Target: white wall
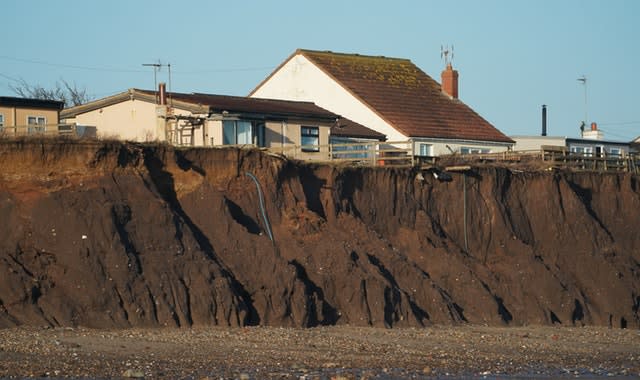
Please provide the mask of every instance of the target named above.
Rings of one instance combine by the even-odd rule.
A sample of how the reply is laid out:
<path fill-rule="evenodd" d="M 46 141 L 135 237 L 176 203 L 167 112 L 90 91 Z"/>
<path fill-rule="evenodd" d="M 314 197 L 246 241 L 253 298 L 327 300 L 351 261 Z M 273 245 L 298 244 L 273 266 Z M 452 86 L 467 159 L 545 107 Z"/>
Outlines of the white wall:
<path fill-rule="evenodd" d="M 331 78 L 305 57 L 301 55 L 296 55 L 287 62 L 267 81 L 251 95 L 253 97 L 305 101 L 310 101 L 321 107 L 350 119 L 386 135 L 388 141 L 402 141 L 407 140 L 407 136 L 405 136 L 395 129 Z"/>
<path fill-rule="evenodd" d="M 540 150 L 542 145 L 559 146 L 566 146 L 566 138 L 558 136 L 510 136 L 516 143 L 514 147 L 514 151 L 519 151 Z"/>
<path fill-rule="evenodd" d="M 156 118 L 156 105 L 138 100 L 129 100 L 124 102 L 108 106 L 95 110 L 80 114 L 75 117 L 75 122 L 80 125 L 94 126 L 97 127 L 97 136 L 103 138 L 113 138 L 125 140 L 142 141 L 153 140 L 157 139 L 164 140 L 164 136 L 158 136 Z"/>

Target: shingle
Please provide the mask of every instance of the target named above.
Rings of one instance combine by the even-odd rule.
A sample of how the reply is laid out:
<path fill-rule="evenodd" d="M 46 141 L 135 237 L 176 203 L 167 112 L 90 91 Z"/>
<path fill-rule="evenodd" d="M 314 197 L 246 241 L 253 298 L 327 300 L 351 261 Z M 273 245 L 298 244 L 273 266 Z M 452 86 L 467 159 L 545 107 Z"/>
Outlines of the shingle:
<path fill-rule="evenodd" d="M 407 137 L 445 138 L 513 143 L 514 142 L 460 100 L 452 98 L 442 92 L 440 84 L 427 75 L 409 60 L 405 59 L 305 50 L 299 49 L 297 53 L 302 54 L 371 108 Z"/>

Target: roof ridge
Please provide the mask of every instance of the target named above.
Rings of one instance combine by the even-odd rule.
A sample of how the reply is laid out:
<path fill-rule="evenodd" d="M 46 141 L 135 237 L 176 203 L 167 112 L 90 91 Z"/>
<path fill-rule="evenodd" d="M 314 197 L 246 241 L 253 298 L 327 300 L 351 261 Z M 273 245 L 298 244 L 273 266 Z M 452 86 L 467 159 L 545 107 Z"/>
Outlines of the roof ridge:
<path fill-rule="evenodd" d="M 411 62 L 411 60 L 406 58 L 390 57 L 379 55 L 369 55 L 356 53 L 352 53 L 336 52 L 328 50 L 323 51 L 317 50 L 305 49 L 299 48 L 296 50 L 296 54 L 303 54 L 307 53 L 312 54 L 320 54 L 340 56 L 348 57 L 361 58 L 372 59 L 370 58 L 379 59 L 406 61 Z"/>

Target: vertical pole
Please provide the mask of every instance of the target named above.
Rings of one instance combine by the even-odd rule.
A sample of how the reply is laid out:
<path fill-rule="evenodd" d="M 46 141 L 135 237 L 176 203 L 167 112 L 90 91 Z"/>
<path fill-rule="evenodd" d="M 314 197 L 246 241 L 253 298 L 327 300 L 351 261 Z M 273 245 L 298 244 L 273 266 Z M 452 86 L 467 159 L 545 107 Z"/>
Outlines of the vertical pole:
<path fill-rule="evenodd" d="M 542 129 L 541 136 L 547 136 L 547 110 L 546 105 L 543 104 L 542 107 Z"/>
<path fill-rule="evenodd" d="M 465 252 L 468 252 L 468 247 L 467 226 L 467 204 L 466 183 L 466 175 L 463 171 L 462 175 L 463 181 L 463 226 L 464 242 Z"/>

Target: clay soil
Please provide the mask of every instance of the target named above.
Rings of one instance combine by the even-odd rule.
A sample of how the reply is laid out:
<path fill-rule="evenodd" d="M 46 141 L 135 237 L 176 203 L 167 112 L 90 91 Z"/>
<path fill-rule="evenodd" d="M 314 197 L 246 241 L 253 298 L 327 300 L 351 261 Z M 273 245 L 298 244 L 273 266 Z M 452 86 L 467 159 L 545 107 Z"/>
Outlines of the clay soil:
<path fill-rule="evenodd" d="M 254 149 L 178 149 L 163 145 L 72 141 L 0 140 L 0 377 L 161 378 L 423 378 L 451 376 L 640 376 L 640 216 L 640 178 L 633 174 L 584 172 L 546 168 L 474 166 L 444 182 L 423 168 L 353 167 L 297 162 Z"/>
<path fill-rule="evenodd" d="M 640 376 L 640 333 L 636 330 L 591 327 L 577 328 L 537 327 L 501 328 L 477 326 L 434 326 L 429 328 L 386 329 L 347 327 L 322 327 L 306 329 L 261 327 L 241 328 L 144 329 L 98 330 L 79 328 L 15 328 L 0 330 L 0 377 L 109 378 L 273 379 L 357 379 L 456 378 L 471 376 L 480 378 L 585 377 L 632 378 Z"/>

